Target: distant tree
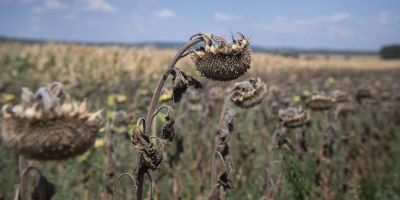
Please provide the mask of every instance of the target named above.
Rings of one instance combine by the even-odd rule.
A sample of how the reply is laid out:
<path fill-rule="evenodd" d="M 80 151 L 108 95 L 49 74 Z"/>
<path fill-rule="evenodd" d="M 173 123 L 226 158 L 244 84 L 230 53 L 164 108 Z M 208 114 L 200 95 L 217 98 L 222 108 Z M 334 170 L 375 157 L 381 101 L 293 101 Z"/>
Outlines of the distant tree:
<path fill-rule="evenodd" d="M 400 44 L 396 45 L 392 45 L 384 46 L 380 51 L 380 55 L 382 59 L 400 59 Z"/>

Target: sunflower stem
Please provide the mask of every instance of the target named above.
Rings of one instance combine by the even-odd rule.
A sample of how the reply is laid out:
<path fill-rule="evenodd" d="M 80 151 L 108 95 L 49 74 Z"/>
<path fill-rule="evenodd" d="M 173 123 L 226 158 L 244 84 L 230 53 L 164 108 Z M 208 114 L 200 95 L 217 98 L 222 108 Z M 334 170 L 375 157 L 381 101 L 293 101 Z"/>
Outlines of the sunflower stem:
<path fill-rule="evenodd" d="M 155 111 L 161 92 L 163 86 L 169 75 L 171 70 L 182 57 L 183 54 L 191 47 L 204 40 L 200 37 L 197 38 L 192 39 L 179 49 L 177 53 L 168 67 L 163 74 L 157 85 L 151 100 L 148 111 L 146 119 L 145 127 L 144 132 L 145 135 L 150 135 L 150 131 L 152 126 L 153 118 L 152 116 Z M 137 200 L 142 200 L 143 187 L 144 181 L 144 175 L 148 172 L 148 168 L 143 165 L 143 156 L 139 153 L 139 160 L 136 174 L 135 175 L 137 182 L 137 190 L 136 194 Z"/>
<path fill-rule="evenodd" d="M 148 134 L 153 121 L 152 117 L 151 117 L 154 112 L 156 108 L 161 91 L 164 84 L 167 79 L 170 72 L 170 69 L 174 67 L 178 61 L 182 58 L 181 55 L 185 53 L 187 49 L 204 40 L 201 38 L 198 38 L 191 40 L 188 42 L 178 50 L 178 52 L 159 81 L 155 90 L 151 101 L 146 119 L 146 125 L 145 134 Z"/>
<path fill-rule="evenodd" d="M 211 170 L 211 189 L 213 188 L 217 181 L 216 179 L 217 169 L 216 163 L 217 151 L 217 145 L 218 137 L 219 137 L 218 132 L 217 133 L 215 136 L 214 143 L 214 147 L 212 159 Z M 230 106 L 231 102 L 231 98 L 233 94 L 234 93 L 230 93 L 224 100 L 224 104 L 223 104 L 219 119 L 218 131 L 219 131 L 225 128 L 225 119 L 224 121 L 225 114 L 228 109 Z"/>

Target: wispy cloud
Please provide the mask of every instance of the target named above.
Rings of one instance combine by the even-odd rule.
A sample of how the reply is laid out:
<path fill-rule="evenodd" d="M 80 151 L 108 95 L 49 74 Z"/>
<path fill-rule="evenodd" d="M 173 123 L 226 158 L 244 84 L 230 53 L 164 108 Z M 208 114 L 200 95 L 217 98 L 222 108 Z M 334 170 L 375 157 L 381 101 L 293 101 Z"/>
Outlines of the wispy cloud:
<path fill-rule="evenodd" d="M 339 22 L 344 21 L 351 18 L 351 15 L 348 13 L 338 13 L 328 16 L 324 16 L 317 18 L 317 21 L 326 22 Z"/>
<path fill-rule="evenodd" d="M 214 17 L 216 20 L 221 21 L 229 21 L 240 20 L 242 17 L 240 15 L 236 15 L 232 14 L 219 12 L 215 12 Z"/>
<path fill-rule="evenodd" d="M 66 4 L 58 0 L 46 0 L 40 5 L 35 7 L 34 6 L 32 11 L 37 14 L 43 13 L 43 12 L 51 10 L 65 10 L 69 8 L 69 5 Z"/>
<path fill-rule="evenodd" d="M 156 17 L 165 19 L 167 18 L 171 18 L 175 16 L 175 14 L 172 10 L 168 9 L 164 9 L 162 10 L 158 10 L 154 12 L 154 16 L 156 16 Z"/>
<path fill-rule="evenodd" d="M 107 12 L 112 13 L 117 11 L 117 9 L 109 3 L 107 1 L 103 0 L 86 0 L 85 7 L 84 9 L 87 11 L 94 11 Z"/>

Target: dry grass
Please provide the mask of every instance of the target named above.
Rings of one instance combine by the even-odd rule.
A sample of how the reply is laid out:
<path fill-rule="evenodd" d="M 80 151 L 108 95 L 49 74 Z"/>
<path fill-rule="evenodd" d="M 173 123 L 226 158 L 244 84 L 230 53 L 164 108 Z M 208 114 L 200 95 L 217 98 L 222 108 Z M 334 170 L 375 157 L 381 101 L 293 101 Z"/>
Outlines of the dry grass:
<path fill-rule="evenodd" d="M 384 61 L 373 55 L 353 56 L 331 55 L 301 55 L 297 58 L 260 53 L 253 53 L 250 72 L 240 80 L 259 76 L 268 86 L 268 94 L 262 103 L 251 110 L 237 110 L 237 121 L 228 146 L 232 149 L 235 170 L 233 190 L 225 195 L 230 199 L 260 199 L 264 197 L 276 199 L 395 199 L 400 197 L 399 159 L 400 105 L 398 99 L 400 95 L 400 60 Z M 136 118 L 145 116 L 156 81 L 177 51 L 172 49 L 161 50 L 152 47 L 128 48 L 113 46 L 92 46 L 69 44 L 37 44 L 1 43 L 0 48 L 0 106 L 6 103 L 15 103 L 19 101 L 19 93 L 22 86 L 36 88 L 46 83 L 61 81 L 74 99 L 87 99 L 94 109 L 105 108 L 105 118 L 109 120 L 115 111 L 123 110 Z M 217 86 L 224 88 L 232 87 L 230 83 L 209 82 L 195 73 L 191 58 L 185 58 L 177 66 L 195 75 L 203 84 L 204 90 L 191 91 L 183 97 L 181 104 L 174 104 L 170 101 L 162 103 L 174 107 L 176 122 L 176 138 L 164 154 L 166 166 L 153 173 L 155 199 L 206 199 L 211 189 L 209 183 L 211 159 L 213 151 L 212 141 L 218 128 L 217 123 L 223 100 L 212 100 L 208 92 Z M 96 146 L 82 156 L 62 162 L 45 162 L 37 163 L 58 189 L 54 199 L 99 199 L 101 191 L 110 186 L 109 182 L 103 180 L 103 165 L 111 164 L 103 160 L 113 160 L 111 171 L 116 175 L 134 167 L 137 160 L 129 136 L 135 127 L 133 122 L 112 126 L 114 149 L 107 146 L 109 129 L 105 128 L 97 138 Z M 355 111 L 344 118 L 334 118 L 334 110 L 317 112 L 307 110 L 309 121 L 304 129 L 284 130 L 279 125 L 278 110 L 290 107 L 304 107 L 313 91 L 323 91 L 329 94 L 338 88 L 350 94 Z M 17 158 L 0 143 L 0 198 L 10 199 L 17 179 Z M 120 180 L 118 198 L 133 199 L 132 186 L 128 181 Z M 356 103 L 355 94 L 361 87 L 370 87 L 375 97 Z M 159 114 L 152 129 L 161 133 L 165 115 Z M 324 147 L 333 149 L 331 157 L 323 153 Z M 334 142 L 328 133 L 333 130 L 336 135 Z M 346 192 L 342 187 L 344 182 L 348 182 Z M 316 181 L 317 174 L 323 177 Z M 114 153 L 115 159 L 109 154 Z"/>

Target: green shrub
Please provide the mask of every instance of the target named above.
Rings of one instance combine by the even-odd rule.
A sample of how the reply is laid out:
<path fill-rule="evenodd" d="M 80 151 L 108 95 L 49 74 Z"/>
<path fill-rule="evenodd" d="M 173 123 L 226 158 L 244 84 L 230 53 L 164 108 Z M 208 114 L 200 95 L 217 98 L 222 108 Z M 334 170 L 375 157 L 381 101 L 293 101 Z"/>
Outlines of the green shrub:
<path fill-rule="evenodd" d="M 382 59 L 399 59 L 400 57 L 400 45 L 387 45 L 389 46 L 384 46 L 380 51 L 380 55 Z"/>

